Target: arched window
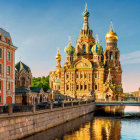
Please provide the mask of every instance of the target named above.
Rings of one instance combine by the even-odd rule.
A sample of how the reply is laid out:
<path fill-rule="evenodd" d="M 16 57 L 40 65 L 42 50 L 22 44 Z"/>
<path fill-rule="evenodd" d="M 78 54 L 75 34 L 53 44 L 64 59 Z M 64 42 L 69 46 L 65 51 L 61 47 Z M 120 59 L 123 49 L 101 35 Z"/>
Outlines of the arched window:
<path fill-rule="evenodd" d="M 92 55 L 92 45 L 90 45 L 90 52 Z"/>
<path fill-rule="evenodd" d="M 106 51 L 106 59 L 108 59 L 108 51 Z"/>
<path fill-rule="evenodd" d="M 22 86 L 25 86 L 25 78 L 23 76 L 22 81 Z"/>
<path fill-rule="evenodd" d="M 110 59 L 113 60 L 113 54 L 114 53 L 110 52 Z"/>
<path fill-rule="evenodd" d="M 2 58 L 2 48 L 0 48 L 0 58 Z"/>
<path fill-rule="evenodd" d="M 118 53 L 116 51 L 115 54 L 115 59 L 117 60 Z"/>
<path fill-rule="evenodd" d="M 97 90 L 97 85 L 95 85 L 95 90 Z"/>
<path fill-rule="evenodd" d="M 83 45 L 83 52 L 85 55 L 86 51 L 86 47 L 87 46 Z"/>

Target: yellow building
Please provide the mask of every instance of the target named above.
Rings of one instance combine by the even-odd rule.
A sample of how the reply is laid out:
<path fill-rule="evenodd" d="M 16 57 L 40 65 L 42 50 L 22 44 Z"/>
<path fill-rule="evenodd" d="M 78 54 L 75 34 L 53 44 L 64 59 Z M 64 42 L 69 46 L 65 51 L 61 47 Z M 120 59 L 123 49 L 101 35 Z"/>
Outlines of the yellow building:
<path fill-rule="evenodd" d="M 69 42 L 67 46 L 65 47 L 64 51 L 66 54 L 66 61 L 62 67 L 61 64 L 61 56 L 58 49 L 58 52 L 56 56 L 57 65 L 55 70 L 50 72 L 50 87 L 51 89 L 67 96 L 69 96 L 75 98 L 90 98 L 93 92 L 93 94 L 97 99 L 114 98 L 118 97 L 121 92 L 122 94 L 122 87 L 121 80 L 122 72 L 120 63 L 119 59 L 120 55 L 119 51 L 117 47 L 117 42 L 118 38 L 117 34 L 113 31 L 112 20 L 110 30 L 105 36 L 106 40 L 106 47 L 104 51 L 103 52 L 103 48 L 99 42 L 98 38 L 98 34 L 96 37 L 96 42 L 94 37 L 93 36 L 93 31 L 90 29 L 88 21 L 90 14 L 87 9 L 87 4 L 83 13 L 84 23 L 83 22 L 83 27 L 80 31 L 80 35 L 77 40 L 76 43 L 76 50 L 72 45 L 71 40 L 69 36 Z"/>

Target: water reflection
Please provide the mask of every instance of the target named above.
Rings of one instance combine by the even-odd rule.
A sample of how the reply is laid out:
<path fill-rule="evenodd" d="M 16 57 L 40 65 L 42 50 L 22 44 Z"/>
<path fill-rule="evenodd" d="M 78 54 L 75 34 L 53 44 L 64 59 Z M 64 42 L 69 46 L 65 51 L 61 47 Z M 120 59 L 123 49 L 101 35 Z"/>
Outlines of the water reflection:
<path fill-rule="evenodd" d="M 139 134 L 140 126 L 140 119 L 136 118 L 130 119 L 122 118 L 121 114 L 122 115 L 124 116 L 129 113 L 129 115 L 133 113 L 139 115 L 140 113 L 140 107 L 132 107 L 126 106 L 128 107 L 120 106 L 114 106 L 116 107 L 111 106 L 105 106 L 107 107 L 102 107 L 97 108 L 101 111 L 98 112 L 97 110 L 96 114 L 90 114 L 79 118 L 56 127 L 37 134 L 33 136 L 27 137 L 29 138 L 24 138 L 24 140 L 131 140 L 133 139 L 138 140 L 140 137 L 140 132 Z M 105 113 L 107 113 L 107 117 L 106 115 Z M 117 116 L 116 114 L 117 111 Z"/>

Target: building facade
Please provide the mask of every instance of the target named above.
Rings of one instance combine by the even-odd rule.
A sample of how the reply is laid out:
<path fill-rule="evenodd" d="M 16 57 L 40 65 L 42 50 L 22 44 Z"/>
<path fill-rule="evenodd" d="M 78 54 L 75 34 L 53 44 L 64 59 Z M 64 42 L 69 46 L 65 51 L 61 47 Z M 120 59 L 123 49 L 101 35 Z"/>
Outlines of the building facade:
<path fill-rule="evenodd" d="M 56 56 L 57 65 L 55 70 L 50 72 L 50 88 L 53 90 L 65 95 L 66 96 L 74 98 L 79 98 L 83 99 L 85 98 L 89 98 L 94 95 L 95 99 L 106 99 L 110 98 L 115 99 L 123 92 L 121 80 L 122 75 L 122 71 L 120 62 L 119 57 L 120 57 L 120 53 L 117 47 L 118 35 L 113 31 L 112 20 L 110 30 L 106 35 L 105 37 L 106 41 L 106 47 L 104 51 L 103 48 L 98 39 L 98 34 L 96 37 L 96 42 L 94 37 L 93 36 L 93 31 L 90 29 L 88 21 L 90 14 L 87 9 L 87 5 L 83 14 L 84 21 L 83 26 L 83 27 L 80 31 L 80 35 L 77 40 L 76 43 L 76 48 L 72 46 L 70 37 L 69 42 L 67 46 L 65 47 L 64 51 L 66 55 L 66 61 L 62 67 L 61 64 L 61 56 L 58 49 L 58 52 Z"/>
<path fill-rule="evenodd" d="M 19 61 L 15 66 L 15 89 L 16 87 L 15 92 L 15 102 L 16 104 L 25 105 L 34 104 L 38 104 L 42 102 L 44 102 L 48 100 L 48 94 L 43 91 L 43 88 L 39 87 L 32 87 L 32 76 L 31 69 L 25 64 L 21 61 Z"/>
<path fill-rule="evenodd" d="M 4 105 L 12 103 L 16 102 L 15 101 L 15 69 L 15 52 L 17 48 L 13 45 L 11 36 L 10 35 L 7 31 L 1 28 L 0 29 L 0 105 Z"/>

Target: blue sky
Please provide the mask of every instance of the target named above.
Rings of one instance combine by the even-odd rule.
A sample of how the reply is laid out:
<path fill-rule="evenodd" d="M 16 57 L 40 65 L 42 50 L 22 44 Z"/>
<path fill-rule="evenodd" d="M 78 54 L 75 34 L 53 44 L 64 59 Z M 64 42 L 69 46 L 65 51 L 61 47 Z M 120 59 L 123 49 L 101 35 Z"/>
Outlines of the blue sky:
<path fill-rule="evenodd" d="M 118 43 L 118 47 L 120 51 L 121 55 L 121 61 L 123 73 L 122 79 L 123 83 L 124 91 L 132 91 L 137 90 L 140 86 L 140 24 L 140 1 L 138 0 L 86 0 L 0 0 L 1 9 L 0 20 L 0 26 L 10 32 L 14 45 L 18 47 L 18 49 L 16 52 L 16 62 L 18 62 L 21 56 L 22 61 L 30 67 L 34 76 L 48 75 L 49 71 L 54 69 L 56 64 L 55 57 L 57 51 L 57 47 L 60 46 L 60 52 L 62 56 L 64 63 L 65 59 L 64 48 L 68 42 L 68 36 L 70 32 L 72 40 L 72 44 L 75 45 L 76 44 L 76 40 L 82 27 L 83 21 L 82 12 L 84 11 L 85 3 L 86 1 L 89 9 L 90 15 L 89 21 L 90 27 L 93 31 L 94 38 L 98 31 L 99 36 L 99 40 L 102 41 L 103 48 L 105 48 L 105 35 L 109 30 L 110 24 L 110 20 L 112 17 L 115 32 L 117 33 L 119 38 Z"/>

